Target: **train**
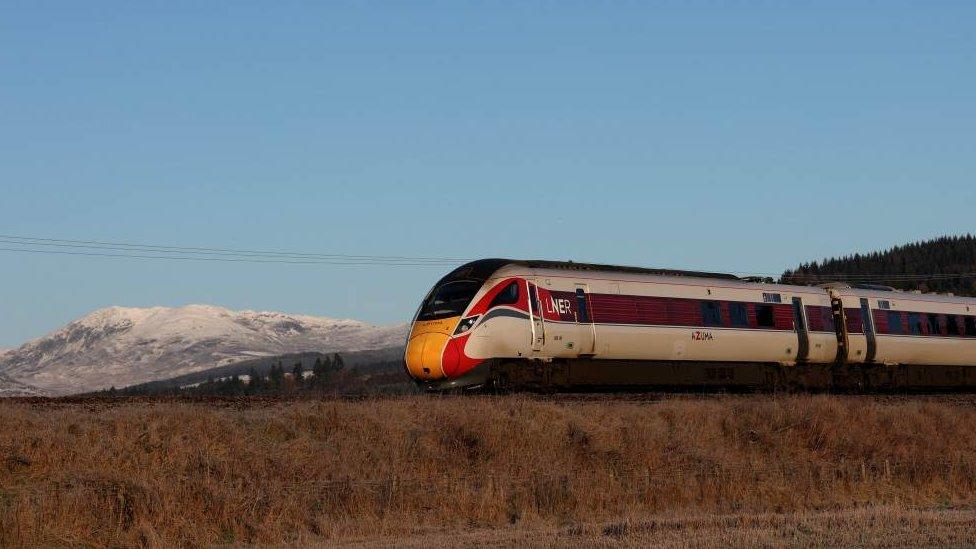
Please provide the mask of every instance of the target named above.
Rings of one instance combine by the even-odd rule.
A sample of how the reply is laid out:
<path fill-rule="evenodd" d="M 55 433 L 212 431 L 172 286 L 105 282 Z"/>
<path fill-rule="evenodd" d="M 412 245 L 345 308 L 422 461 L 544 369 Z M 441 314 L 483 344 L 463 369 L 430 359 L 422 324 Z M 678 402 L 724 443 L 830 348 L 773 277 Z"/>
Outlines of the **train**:
<path fill-rule="evenodd" d="M 728 274 L 538 260 L 482 259 L 462 265 L 439 280 L 424 298 L 411 324 L 405 350 L 406 373 L 427 391 L 557 391 L 672 388 L 859 390 L 943 389 L 976 386 L 976 298 L 898 290 L 880 285 L 833 283 L 811 286 L 776 283 Z"/>

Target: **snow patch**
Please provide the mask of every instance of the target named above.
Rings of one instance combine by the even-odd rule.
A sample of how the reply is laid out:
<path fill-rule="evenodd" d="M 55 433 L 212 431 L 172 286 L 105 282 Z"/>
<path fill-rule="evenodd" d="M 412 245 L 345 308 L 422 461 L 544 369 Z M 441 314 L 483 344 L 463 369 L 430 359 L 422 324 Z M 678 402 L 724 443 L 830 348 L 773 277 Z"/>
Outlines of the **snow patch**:
<path fill-rule="evenodd" d="M 0 375 L 12 383 L 55 394 L 67 394 L 97 390 L 113 386 L 120 387 L 178 376 L 248 358 L 300 352 L 331 352 L 373 349 L 401 345 L 406 337 L 407 325 L 380 327 L 349 319 L 336 319 L 262 311 L 234 311 L 210 305 L 188 305 L 176 308 L 159 307 L 143 308 L 111 307 L 98 310 L 68 324 L 59 330 L 0 355 Z"/>

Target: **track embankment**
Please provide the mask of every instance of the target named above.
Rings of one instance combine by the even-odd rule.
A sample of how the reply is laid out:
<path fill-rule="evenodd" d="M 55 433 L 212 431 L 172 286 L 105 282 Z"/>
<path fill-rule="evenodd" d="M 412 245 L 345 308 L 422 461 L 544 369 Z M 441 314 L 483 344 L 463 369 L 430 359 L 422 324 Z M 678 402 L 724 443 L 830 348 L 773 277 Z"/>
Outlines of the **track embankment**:
<path fill-rule="evenodd" d="M 870 530 L 888 541 L 926 539 L 933 543 L 976 543 L 972 527 L 976 505 L 976 405 L 964 396 L 884 398 L 837 396 L 660 396 L 644 399 L 541 399 L 522 397 L 410 397 L 343 401 L 167 402 L 117 400 L 108 402 L 0 401 L 0 545 L 178 545 L 339 541 L 385 544 L 399 541 L 475 543 L 525 534 L 525 541 L 668 543 L 685 531 L 703 541 L 795 541 L 815 543 L 847 540 L 833 522 L 846 524 L 851 536 Z"/>

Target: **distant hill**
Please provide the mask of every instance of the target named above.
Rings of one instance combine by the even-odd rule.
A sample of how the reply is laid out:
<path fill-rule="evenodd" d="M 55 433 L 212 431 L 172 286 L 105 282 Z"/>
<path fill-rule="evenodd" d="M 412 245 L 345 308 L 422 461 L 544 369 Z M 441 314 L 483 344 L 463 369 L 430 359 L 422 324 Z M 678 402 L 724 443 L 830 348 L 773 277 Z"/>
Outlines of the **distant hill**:
<path fill-rule="evenodd" d="M 803 264 L 793 270 L 786 270 L 780 280 L 785 283 L 814 284 L 836 281 L 844 281 L 881 284 L 907 290 L 920 290 L 928 292 L 949 292 L 959 295 L 976 296 L 976 240 L 976 236 L 968 234 L 964 236 L 948 236 L 894 247 L 885 251 L 851 255 Z"/>
<path fill-rule="evenodd" d="M 190 305 L 177 308 L 133 308 L 113 307 L 96 311 L 50 334 L 0 354 L 0 389 L 23 391 L 33 390 L 52 395 L 74 394 L 161 380 L 252 359 L 296 353 L 328 353 L 387 348 L 404 344 L 407 326 L 374 326 L 359 321 L 295 315 L 276 312 L 233 311 L 209 305 Z M 21 384 L 14 387 L 8 380 Z"/>

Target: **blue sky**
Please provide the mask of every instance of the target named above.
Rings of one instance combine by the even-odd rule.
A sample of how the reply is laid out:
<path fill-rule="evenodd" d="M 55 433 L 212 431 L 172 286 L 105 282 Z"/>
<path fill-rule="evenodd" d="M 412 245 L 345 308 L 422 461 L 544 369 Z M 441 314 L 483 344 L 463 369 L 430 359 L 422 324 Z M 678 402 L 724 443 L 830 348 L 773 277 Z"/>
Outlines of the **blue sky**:
<path fill-rule="evenodd" d="M 800 261 L 973 230 L 976 108 L 976 5 L 970 2 L 664 3 L 638 2 L 412 3 L 328 2 L 31 2 L 5 2 L 0 33 L 0 234 L 306 252 L 459 257 L 510 256 L 748 272 L 777 272 Z M 0 346 L 14 346 L 98 307 L 203 304 L 358 318 L 380 324 L 405 321 L 444 267 L 344 267 L 119 260 L 0 252 Z"/>

